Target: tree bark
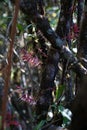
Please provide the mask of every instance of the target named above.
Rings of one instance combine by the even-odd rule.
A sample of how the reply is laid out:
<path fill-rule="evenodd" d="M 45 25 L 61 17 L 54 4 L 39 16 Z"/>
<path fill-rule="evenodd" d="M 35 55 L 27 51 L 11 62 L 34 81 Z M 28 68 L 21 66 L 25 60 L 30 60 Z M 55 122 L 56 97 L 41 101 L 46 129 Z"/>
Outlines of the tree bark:
<path fill-rule="evenodd" d="M 74 101 L 73 100 L 72 109 L 72 119 L 70 127 L 70 130 L 82 130 L 87 129 L 87 99 L 86 101 L 87 95 L 87 75 L 85 76 L 82 77 L 84 78 L 80 78 L 79 83 L 79 88 L 78 86 L 76 97 Z M 87 67 L 87 1 L 85 1 L 85 3 L 84 14 L 81 28 L 79 40 L 78 56 L 81 59 L 82 63 L 85 67 L 86 69 Z"/>

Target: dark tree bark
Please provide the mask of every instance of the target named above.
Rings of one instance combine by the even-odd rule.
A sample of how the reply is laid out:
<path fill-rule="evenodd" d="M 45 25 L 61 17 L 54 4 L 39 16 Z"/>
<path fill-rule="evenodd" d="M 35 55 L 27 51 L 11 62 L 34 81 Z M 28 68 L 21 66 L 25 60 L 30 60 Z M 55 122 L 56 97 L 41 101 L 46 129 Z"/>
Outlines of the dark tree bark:
<path fill-rule="evenodd" d="M 37 103 L 37 111 L 38 115 L 41 115 L 41 113 L 46 113 L 44 114 L 45 116 L 46 119 L 46 114 L 50 105 L 52 102 L 52 90 L 53 90 L 55 85 L 54 84 L 54 80 L 57 73 L 58 67 L 58 63 L 59 61 L 58 56 L 59 54 L 57 50 L 51 50 L 48 56 L 47 61 L 45 66 L 42 66 L 46 68 L 44 69 L 43 70 L 42 77 L 41 86 L 40 97 Z M 67 39 L 68 37 L 70 29 L 71 14 L 72 12 L 70 11 L 72 6 L 72 1 L 70 0 L 69 2 L 61 0 L 63 1 L 61 3 L 62 5 L 60 18 L 61 20 L 63 16 L 64 17 L 64 21 L 62 21 L 60 20 L 56 31 L 58 35 L 62 38 L 63 38 L 67 37 L 67 38 L 66 38 L 69 43 L 68 39 Z M 42 119 L 44 118 L 43 115 L 40 119 L 40 121 L 42 117 Z M 66 33 L 64 33 L 62 35 L 62 31 Z M 69 15 L 67 15 L 68 13 L 69 11 Z M 67 6 L 64 5 L 68 4 L 67 5 Z M 55 55 L 55 60 L 54 58 Z M 69 23 L 69 27 L 68 25 Z M 56 61 L 56 65 L 55 63 Z"/>
<path fill-rule="evenodd" d="M 82 17 L 84 6 L 84 0 L 78 0 L 78 5 L 77 10 L 78 8 L 77 19 L 78 27 L 80 27 Z"/>
<path fill-rule="evenodd" d="M 87 95 L 87 75 L 85 76 L 82 77 L 84 78 L 80 78 L 79 82 L 79 86 L 78 88 L 76 97 L 72 105 L 72 120 L 70 128 L 70 130 L 82 130 L 87 129 L 87 99 L 86 101 Z M 78 53 L 78 57 L 81 59 L 82 63 L 85 67 L 86 69 L 87 67 L 87 1 L 85 1 L 85 6 L 83 19 L 80 33 L 79 44 Z"/>
<path fill-rule="evenodd" d="M 55 88 L 55 84 L 54 83 L 55 77 L 57 73 L 58 69 L 59 56 L 59 52 L 58 54 L 57 50 L 53 50 L 55 49 L 52 50 L 51 49 L 47 59 L 45 66 L 43 66 L 42 78 L 40 88 L 40 93 L 39 97 L 40 96 L 37 102 L 36 110 L 37 114 L 38 116 L 39 114 L 39 118 L 38 121 L 45 119 L 46 119 L 47 113 L 49 107 L 52 103 L 53 99 L 52 96 L 52 92 Z"/>
<path fill-rule="evenodd" d="M 70 30 L 72 22 L 72 18 L 73 6 L 74 1 L 72 0 L 67 0 L 69 1 L 65 0 L 61 0 L 61 7 L 60 16 L 56 30 L 57 33 L 60 37 L 61 38 L 67 41 L 70 48 L 71 41 L 70 36 Z"/>
<path fill-rule="evenodd" d="M 58 49 L 59 53 L 62 53 L 60 54 L 64 57 L 63 58 L 68 60 L 70 64 L 73 64 L 73 67 L 72 67 L 75 72 L 80 76 L 81 76 L 87 73 L 86 69 L 79 63 L 78 62 L 77 58 L 75 57 L 74 56 L 72 52 L 70 51 L 68 47 L 64 46 L 64 41 L 62 41 L 60 37 L 53 31 L 49 24 L 48 20 L 45 18 L 38 15 L 37 16 L 37 21 L 36 25 L 37 23 L 37 28 L 39 28 L 43 34 L 51 43 L 54 48 Z"/>
<path fill-rule="evenodd" d="M 68 45 L 68 46 L 71 50 L 71 28 L 73 24 L 73 16 L 72 18 L 73 14 L 75 1 L 73 0 L 67 0 L 69 1 L 65 0 L 61 0 L 61 8 L 60 15 L 58 23 L 56 30 L 57 35 L 59 35 L 61 39 L 62 39 L 64 40 L 66 45 Z M 67 90 L 65 94 L 66 96 L 65 95 L 66 99 L 66 103 L 67 102 L 69 103 L 73 98 L 72 85 L 73 87 L 72 82 L 72 75 L 71 77 L 72 73 L 71 70 L 68 70 L 66 73 L 66 68 L 68 67 L 67 63 L 67 59 L 64 59 L 62 65 L 63 63 L 63 68 L 62 79 L 61 83 L 64 84 L 65 84 L 66 88 L 66 90 Z M 68 73 L 70 76 L 68 79 L 66 78 L 67 76 Z"/>

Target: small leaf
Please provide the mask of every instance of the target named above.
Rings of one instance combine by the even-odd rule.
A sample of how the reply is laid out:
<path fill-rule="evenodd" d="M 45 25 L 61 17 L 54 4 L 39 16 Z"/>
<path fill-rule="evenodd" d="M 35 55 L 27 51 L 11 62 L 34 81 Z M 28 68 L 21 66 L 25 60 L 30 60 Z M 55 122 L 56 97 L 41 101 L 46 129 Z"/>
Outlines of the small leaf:
<path fill-rule="evenodd" d="M 40 130 L 43 125 L 44 125 L 46 121 L 44 120 L 42 120 L 35 128 L 34 130 Z"/>
<path fill-rule="evenodd" d="M 64 85 L 59 85 L 57 90 L 56 88 L 56 97 L 57 101 L 62 95 L 65 87 Z"/>

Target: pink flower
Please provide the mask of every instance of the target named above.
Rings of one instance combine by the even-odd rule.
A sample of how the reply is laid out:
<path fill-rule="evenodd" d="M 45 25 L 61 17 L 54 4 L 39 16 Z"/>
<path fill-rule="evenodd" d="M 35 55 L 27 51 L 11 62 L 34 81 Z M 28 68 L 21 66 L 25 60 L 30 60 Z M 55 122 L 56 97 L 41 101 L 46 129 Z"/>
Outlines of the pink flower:
<path fill-rule="evenodd" d="M 22 53 L 22 57 L 23 61 L 29 62 L 29 63 L 31 67 L 35 67 L 41 64 L 41 62 L 36 55 L 35 57 L 33 52 L 29 52 L 29 53 L 25 50 L 23 48 Z"/>

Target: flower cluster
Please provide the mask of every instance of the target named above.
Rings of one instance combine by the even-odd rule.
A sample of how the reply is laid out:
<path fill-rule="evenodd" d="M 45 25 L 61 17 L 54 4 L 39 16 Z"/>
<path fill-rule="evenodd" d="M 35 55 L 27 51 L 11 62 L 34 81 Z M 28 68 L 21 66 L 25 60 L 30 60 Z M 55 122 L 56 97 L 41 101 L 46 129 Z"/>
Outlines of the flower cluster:
<path fill-rule="evenodd" d="M 22 52 L 22 60 L 26 62 L 26 61 L 30 63 L 28 64 L 32 67 L 36 67 L 40 65 L 41 64 L 42 64 L 40 60 L 39 60 L 37 56 L 36 57 L 32 51 L 30 52 L 25 51 L 27 50 L 22 49 L 21 54 Z"/>

